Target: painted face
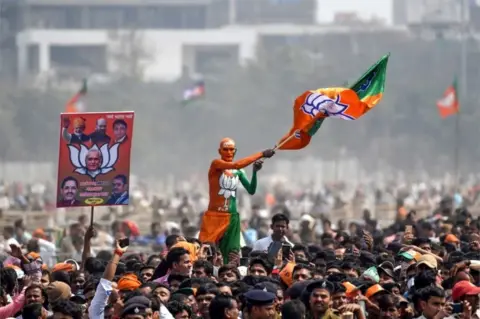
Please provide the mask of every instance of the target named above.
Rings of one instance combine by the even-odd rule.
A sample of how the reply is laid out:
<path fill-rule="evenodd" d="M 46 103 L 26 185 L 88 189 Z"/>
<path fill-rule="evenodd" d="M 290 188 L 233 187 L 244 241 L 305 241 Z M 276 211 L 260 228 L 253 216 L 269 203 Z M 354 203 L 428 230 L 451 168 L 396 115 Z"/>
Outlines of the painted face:
<path fill-rule="evenodd" d="M 229 162 L 232 162 L 234 158 L 236 150 L 235 143 L 232 139 L 228 138 L 224 138 L 220 143 L 220 146 L 219 153 L 221 156 L 222 160 Z"/>

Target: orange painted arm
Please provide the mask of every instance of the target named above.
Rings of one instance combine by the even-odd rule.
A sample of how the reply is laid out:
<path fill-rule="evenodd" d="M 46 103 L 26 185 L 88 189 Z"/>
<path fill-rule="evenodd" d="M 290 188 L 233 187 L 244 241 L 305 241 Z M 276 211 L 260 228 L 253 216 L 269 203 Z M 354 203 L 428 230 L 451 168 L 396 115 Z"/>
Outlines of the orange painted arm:
<path fill-rule="evenodd" d="M 234 162 L 227 162 L 220 159 L 215 159 L 217 160 L 212 161 L 211 167 L 214 169 L 218 170 L 233 169 L 240 169 L 244 168 L 258 160 L 263 157 L 263 152 L 259 152 L 252 155 Z"/>

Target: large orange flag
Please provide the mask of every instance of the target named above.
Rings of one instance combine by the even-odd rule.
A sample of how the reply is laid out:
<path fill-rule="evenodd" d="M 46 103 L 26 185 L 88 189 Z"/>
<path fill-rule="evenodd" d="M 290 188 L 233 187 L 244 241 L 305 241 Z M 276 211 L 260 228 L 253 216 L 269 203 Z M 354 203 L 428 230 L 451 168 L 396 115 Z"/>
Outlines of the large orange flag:
<path fill-rule="evenodd" d="M 385 85 L 386 71 L 389 55 L 385 55 L 365 73 L 349 88 L 322 88 L 315 90 L 306 91 L 295 99 L 293 107 L 293 125 L 289 132 L 277 143 L 277 148 L 285 150 L 295 150 L 303 148 L 309 144 L 312 137 L 319 129 L 325 118 L 330 117 L 338 118 L 346 120 L 356 120 L 373 108 L 379 103 L 383 96 Z"/>

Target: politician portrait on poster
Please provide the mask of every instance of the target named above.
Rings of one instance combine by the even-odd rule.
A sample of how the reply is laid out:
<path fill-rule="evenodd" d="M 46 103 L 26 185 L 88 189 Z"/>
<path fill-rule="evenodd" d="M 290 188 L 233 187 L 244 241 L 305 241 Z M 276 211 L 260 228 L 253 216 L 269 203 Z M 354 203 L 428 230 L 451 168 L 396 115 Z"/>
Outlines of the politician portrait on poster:
<path fill-rule="evenodd" d="M 57 207 L 104 205 L 127 205 L 129 201 L 128 196 L 129 192 L 128 185 L 134 116 L 133 112 L 92 113 L 62 113 L 61 118 L 58 181 Z M 75 195 L 72 188 L 66 188 L 65 184 L 71 185 L 75 180 Z"/>

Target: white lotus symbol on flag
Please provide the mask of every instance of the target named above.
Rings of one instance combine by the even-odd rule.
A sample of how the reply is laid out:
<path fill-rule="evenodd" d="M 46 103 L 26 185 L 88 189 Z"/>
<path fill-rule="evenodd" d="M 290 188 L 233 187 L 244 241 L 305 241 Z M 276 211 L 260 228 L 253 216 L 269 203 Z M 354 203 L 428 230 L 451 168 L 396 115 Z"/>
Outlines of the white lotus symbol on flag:
<path fill-rule="evenodd" d="M 310 93 L 307 97 L 304 103 L 301 108 L 303 112 L 309 115 L 313 118 L 317 116 L 320 111 L 329 116 L 341 115 L 349 106 L 340 102 L 340 95 L 337 95 L 336 99 L 332 99 L 327 96 L 323 94 L 315 93 Z"/>
<path fill-rule="evenodd" d="M 450 93 L 445 96 L 437 102 L 438 106 L 444 108 L 452 108 L 455 102 L 455 98 L 456 99 L 454 92 Z"/>
<path fill-rule="evenodd" d="M 116 143 L 111 147 L 109 149 L 108 144 L 101 145 L 100 149 L 97 145 L 93 145 L 91 148 L 87 148 L 84 144 L 81 144 L 79 149 L 72 145 L 68 145 L 69 152 L 70 158 L 71 163 L 75 168 L 74 172 L 84 175 L 88 175 L 94 179 L 97 175 L 106 174 L 114 170 L 114 166 L 118 159 L 118 150 L 120 143 Z M 86 161 L 87 154 L 92 151 L 99 151 L 101 155 L 101 162 L 97 170 L 92 171 L 87 168 Z"/>

